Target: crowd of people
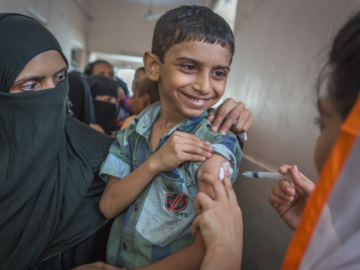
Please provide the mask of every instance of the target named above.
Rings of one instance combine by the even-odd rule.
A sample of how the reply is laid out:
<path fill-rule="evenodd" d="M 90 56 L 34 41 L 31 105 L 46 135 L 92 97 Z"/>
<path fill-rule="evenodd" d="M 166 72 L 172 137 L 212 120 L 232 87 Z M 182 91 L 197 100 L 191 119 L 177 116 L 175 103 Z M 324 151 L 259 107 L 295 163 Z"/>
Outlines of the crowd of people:
<path fill-rule="evenodd" d="M 155 26 L 152 50 L 144 53 L 144 66 L 136 70 L 132 89 L 134 94 L 131 98 L 126 83 L 115 76 L 113 66 L 102 59 L 89 64 L 83 73 L 68 72 L 69 65 L 56 38 L 37 21 L 24 15 L 7 13 L 0 14 L 0 193 L 0 269 L 60 269 L 94 270 L 99 269 L 240 269 L 242 259 L 243 229 L 241 212 L 232 185 L 236 179 L 242 154 L 238 135 L 249 130 L 254 120 L 243 103 L 228 99 L 214 111 L 210 109 L 223 96 L 236 42 L 232 31 L 224 19 L 208 8 L 196 6 L 184 6 L 167 11 Z M 290 173 L 295 186 L 284 180 L 273 188 L 269 201 L 288 225 L 296 232 L 285 259 L 283 269 L 358 269 L 360 265 L 359 239 L 360 225 L 356 195 L 360 188 L 358 163 L 360 151 L 360 78 L 360 13 L 356 13 L 339 32 L 333 44 L 327 64 L 319 77 L 318 90 L 319 126 L 321 131 L 315 151 L 315 160 L 320 176 L 316 186 L 294 166 L 282 165 L 280 173 Z"/>

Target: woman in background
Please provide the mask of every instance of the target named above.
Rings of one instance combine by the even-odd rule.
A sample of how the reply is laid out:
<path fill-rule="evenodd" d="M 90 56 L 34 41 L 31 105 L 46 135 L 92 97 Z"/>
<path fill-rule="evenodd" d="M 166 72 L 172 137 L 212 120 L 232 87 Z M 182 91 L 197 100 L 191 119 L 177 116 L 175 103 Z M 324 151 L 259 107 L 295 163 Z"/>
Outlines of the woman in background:
<path fill-rule="evenodd" d="M 118 87 L 117 83 L 113 80 L 109 78 L 102 75 L 93 75 L 86 78 L 89 85 L 93 100 L 96 124 L 100 125 L 107 135 L 112 135 L 112 132 L 117 132 L 116 123 L 116 118 L 118 111 Z"/>

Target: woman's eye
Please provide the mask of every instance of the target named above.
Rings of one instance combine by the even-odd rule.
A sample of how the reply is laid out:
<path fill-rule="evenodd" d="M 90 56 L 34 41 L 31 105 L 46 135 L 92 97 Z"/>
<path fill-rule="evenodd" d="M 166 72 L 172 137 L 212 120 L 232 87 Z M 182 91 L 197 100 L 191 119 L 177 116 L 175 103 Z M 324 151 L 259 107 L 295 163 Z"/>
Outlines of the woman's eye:
<path fill-rule="evenodd" d="M 61 81 L 65 79 L 65 74 L 61 74 L 57 76 L 56 77 L 55 79 L 58 81 Z"/>
<path fill-rule="evenodd" d="M 322 132 L 324 128 L 324 125 L 320 118 L 321 117 L 316 117 L 314 121 L 315 125 L 319 127 L 320 131 Z"/>
<path fill-rule="evenodd" d="M 22 86 L 22 89 L 26 91 L 32 91 L 36 90 L 36 88 L 37 84 L 30 84 Z"/>
<path fill-rule="evenodd" d="M 188 70 L 193 71 L 196 69 L 194 65 L 184 65 L 183 67 Z"/>

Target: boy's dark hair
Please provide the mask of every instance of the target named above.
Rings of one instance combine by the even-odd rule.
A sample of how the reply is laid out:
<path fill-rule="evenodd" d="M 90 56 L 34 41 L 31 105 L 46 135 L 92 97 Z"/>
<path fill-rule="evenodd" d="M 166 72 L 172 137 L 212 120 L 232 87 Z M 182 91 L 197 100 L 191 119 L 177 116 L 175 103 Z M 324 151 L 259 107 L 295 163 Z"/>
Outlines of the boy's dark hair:
<path fill-rule="evenodd" d="M 152 53 L 158 56 L 161 62 L 164 62 L 165 53 L 174 45 L 185 41 L 201 41 L 212 44 L 218 44 L 229 49 L 232 57 L 234 53 L 234 38 L 232 30 L 225 20 L 220 16 L 207 7 L 192 5 L 194 6 L 183 6 L 167 11 L 157 22 L 154 31 L 152 43 Z"/>
<path fill-rule="evenodd" d="M 331 100 L 341 114 L 341 115 L 344 120 L 355 103 L 360 90 L 360 12 L 357 12 L 353 17 L 349 19 L 336 36 L 329 54 L 327 64 L 325 65 L 318 78 L 317 89 L 319 96 L 322 85 L 326 82 L 327 92 Z"/>
<path fill-rule="evenodd" d="M 150 80 L 148 77 L 146 77 L 136 81 L 136 91 L 138 92 L 139 96 L 146 94 L 145 93 L 149 95 L 151 104 L 152 104 L 160 100 L 159 93 L 158 82 Z"/>

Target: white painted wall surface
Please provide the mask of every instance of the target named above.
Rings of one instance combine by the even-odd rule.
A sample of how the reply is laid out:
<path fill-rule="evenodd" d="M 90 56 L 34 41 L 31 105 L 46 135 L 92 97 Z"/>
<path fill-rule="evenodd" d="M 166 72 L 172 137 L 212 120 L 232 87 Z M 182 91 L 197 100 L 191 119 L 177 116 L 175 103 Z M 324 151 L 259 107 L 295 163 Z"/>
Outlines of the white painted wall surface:
<path fill-rule="evenodd" d="M 0 13 L 7 12 L 21 13 L 22 14 L 29 15 L 26 9 L 31 8 L 48 20 L 48 24 L 46 26 L 54 35 L 58 40 L 66 57 L 69 59 L 71 55 L 72 41 L 75 41 L 83 46 L 83 52 L 81 66 L 84 67 L 87 61 L 87 56 L 86 52 L 87 46 L 87 28 L 88 20 L 79 9 L 76 5 L 73 0 L 0 0 Z M 79 4 L 83 7 L 86 12 L 90 0 L 77 0 Z"/>

